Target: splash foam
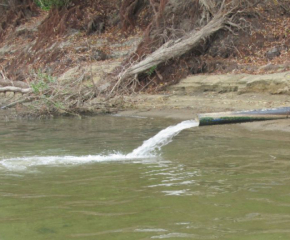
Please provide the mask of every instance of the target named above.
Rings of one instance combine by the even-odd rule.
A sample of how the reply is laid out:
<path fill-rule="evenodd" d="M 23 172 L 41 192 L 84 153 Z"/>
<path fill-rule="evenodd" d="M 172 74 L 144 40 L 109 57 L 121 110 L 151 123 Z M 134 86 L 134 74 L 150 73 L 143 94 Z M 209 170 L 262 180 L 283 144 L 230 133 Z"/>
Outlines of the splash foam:
<path fill-rule="evenodd" d="M 21 157 L 5 159 L 0 160 L 0 166 L 5 169 L 12 171 L 18 171 L 25 170 L 29 167 L 51 165 L 49 166 L 69 165 L 73 165 L 89 163 L 95 162 L 118 161 L 137 159 L 152 158 L 157 156 L 158 151 L 164 146 L 171 142 L 173 137 L 179 134 L 183 130 L 189 128 L 198 126 L 197 122 L 193 120 L 187 120 L 189 121 L 184 121 L 174 126 L 171 126 L 161 131 L 157 134 L 151 138 L 143 142 L 143 144 L 128 154 L 124 154 L 116 152 L 112 154 L 106 155 L 97 155 L 75 156 L 43 156 Z"/>

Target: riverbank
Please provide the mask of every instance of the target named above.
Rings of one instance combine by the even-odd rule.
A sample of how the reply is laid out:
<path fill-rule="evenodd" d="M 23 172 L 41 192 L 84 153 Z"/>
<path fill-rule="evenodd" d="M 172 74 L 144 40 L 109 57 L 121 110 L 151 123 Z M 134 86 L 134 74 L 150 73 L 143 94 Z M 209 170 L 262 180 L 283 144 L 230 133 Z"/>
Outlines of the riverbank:
<path fill-rule="evenodd" d="M 119 116 L 126 117 L 159 118 L 182 120 L 195 119 L 198 113 L 234 111 L 281 107 L 286 106 L 290 106 L 289 96 L 281 95 L 257 94 L 249 94 L 239 95 L 231 93 L 226 94 L 208 93 L 201 94 L 197 94 L 194 96 L 182 96 L 161 94 L 157 95 L 146 95 L 130 96 L 125 98 L 125 105 L 123 109 L 112 114 Z M 290 122 L 289 118 L 284 120 L 277 120 L 245 123 L 239 124 L 242 127 L 252 131 L 279 131 L 290 132 Z M 19 116 L 17 109 L 13 108 L 12 109 L 0 110 L 0 121 L 9 121 L 23 118 Z"/>
<path fill-rule="evenodd" d="M 167 87 L 163 91 L 156 94 L 152 94 L 140 93 L 123 96 L 114 100 L 109 109 L 108 114 L 117 114 L 118 116 L 133 117 L 168 118 L 182 120 L 195 119 L 198 113 L 204 113 L 234 111 L 249 110 L 269 108 L 286 107 L 290 107 L 290 72 L 283 72 L 279 73 L 259 75 L 239 74 L 213 75 L 199 74 L 201 75 L 192 75 L 182 80 L 177 84 Z M 276 120 L 274 121 L 247 123 L 239 124 L 250 130 L 290 131 L 290 120 Z M 11 109 L 5 109 L 0 111 L 0 121 L 8 121 L 24 115 L 29 117 L 32 108 L 31 103 L 24 103 Z M 94 109 L 94 105 L 98 100 L 94 98 L 86 103 L 90 111 L 90 115 L 103 113 L 98 109 Z M 7 95 L 2 94 L 1 105 L 9 99 L 17 98 L 17 95 Z M 23 114 L 23 111 L 28 111 L 28 114 Z"/>
<path fill-rule="evenodd" d="M 138 93 L 116 97 L 111 100 L 104 101 L 104 107 L 100 109 L 100 103 L 103 99 L 95 98 L 87 101 L 82 110 L 84 115 L 109 114 L 116 114 L 120 116 L 131 117 L 149 117 L 168 118 L 182 120 L 195 119 L 198 113 L 204 113 L 248 110 L 283 107 L 290 107 L 290 71 L 275 72 L 277 73 L 256 75 L 246 74 L 203 74 L 191 75 L 183 79 L 177 84 L 165 87 L 163 91 L 159 91 L 158 94 Z M 0 121 L 7 121 L 21 117 L 27 118 L 34 117 L 33 112 L 35 102 L 24 102 L 20 104 L 17 104 L 12 108 L 0 110 Z M 265 130 L 286 131 L 290 132 L 290 120 L 280 120 L 278 121 L 272 121 L 240 124 L 249 130 Z M 16 102 L 23 97 L 20 93 L 1 93 L 0 103 L 2 107 L 8 104 L 6 103 Z M 59 78 L 61 82 L 64 79 L 72 79 L 74 74 L 78 73 L 77 69 L 74 71 L 70 70 Z M 36 115 L 36 118 L 51 117 L 47 115 Z M 100 67 L 107 70 L 107 65 L 99 66 Z"/>
<path fill-rule="evenodd" d="M 195 119 L 198 113 L 234 111 L 255 109 L 272 108 L 290 105 L 288 96 L 276 96 L 265 94 L 250 94 L 233 96 L 232 94 L 227 94 L 221 95 L 210 93 L 199 95 L 200 96 L 166 96 L 160 95 L 148 96 L 144 95 L 138 97 L 138 103 L 134 105 L 134 109 L 127 109 L 117 113 L 118 116 L 133 117 L 158 118 L 168 118 L 182 120 Z M 290 132 L 290 122 L 289 118 L 284 120 L 277 120 L 245 123 L 239 124 L 242 127 L 252 131 L 279 131 Z"/>
<path fill-rule="evenodd" d="M 129 96 L 124 99 L 126 103 L 125 110 L 118 113 L 121 116 L 154 117 L 170 118 L 183 120 L 196 118 L 197 114 L 202 113 L 248 110 L 283 107 L 290 107 L 290 98 L 289 93 L 290 83 L 289 72 L 283 72 L 274 74 L 262 75 L 228 74 L 229 75 L 196 75 L 190 76 L 184 79 L 179 83 L 166 89 L 163 93 L 156 95 L 141 94 Z M 274 121 L 246 123 L 240 125 L 251 130 L 265 130 L 286 131 L 290 132 L 290 120 L 276 120 Z"/>
<path fill-rule="evenodd" d="M 210 18 L 204 23 L 204 16 L 211 16 L 202 1 L 196 1 L 196 7 L 190 0 L 177 5 L 175 1 L 168 1 L 166 8 L 160 6 L 160 15 L 175 16 L 168 22 L 169 18 L 152 17 L 157 13 L 149 2 L 144 1 L 144 5 L 136 5 L 137 15 L 127 22 L 130 12 L 126 3 L 131 1 L 110 1 L 110 4 L 88 1 L 84 3 L 78 2 L 76 7 L 69 5 L 63 8 L 45 11 L 34 4 L 28 5 L 19 2 L 17 8 L 24 13 L 19 20 L 11 8 L 11 17 L 5 9 L 6 16 L 3 20 L 2 26 L 7 25 L 0 38 L 0 109 L 0 119 L 6 120 L 18 118 L 44 118 L 58 116 L 78 116 L 104 114 L 119 114 L 125 116 L 156 117 L 180 119 L 193 119 L 198 113 L 245 110 L 289 106 L 290 85 L 289 38 L 286 32 L 290 17 L 287 11 L 286 2 L 281 1 L 277 4 L 268 1 L 262 2 L 254 9 L 248 5 L 250 1 L 245 1 L 245 6 L 249 6 L 249 12 L 244 20 L 247 24 L 237 31 L 235 35 L 223 29 L 216 33 L 214 38 L 207 43 L 201 41 L 197 46 L 181 56 L 169 56 L 168 60 L 148 66 L 133 77 L 128 75 L 134 65 L 139 63 L 159 49 L 165 49 L 181 42 L 207 25 Z M 184 16 L 184 9 L 190 9 L 193 8 L 192 16 Z M 169 31 L 174 24 L 176 31 Z M 200 11 L 194 12 L 197 5 Z"/>

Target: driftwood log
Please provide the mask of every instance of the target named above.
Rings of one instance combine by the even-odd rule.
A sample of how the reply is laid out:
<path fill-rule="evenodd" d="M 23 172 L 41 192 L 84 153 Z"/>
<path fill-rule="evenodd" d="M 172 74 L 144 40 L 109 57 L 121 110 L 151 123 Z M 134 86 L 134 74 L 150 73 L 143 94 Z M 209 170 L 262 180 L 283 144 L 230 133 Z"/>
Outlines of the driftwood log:
<path fill-rule="evenodd" d="M 8 86 L 4 87 L 0 87 L 0 92 L 14 92 L 14 93 L 18 92 L 24 94 L 24 93 L 28 93 L 32 92 L 32 89 L 30 88 L 23 88 L 12 86 Z"/>

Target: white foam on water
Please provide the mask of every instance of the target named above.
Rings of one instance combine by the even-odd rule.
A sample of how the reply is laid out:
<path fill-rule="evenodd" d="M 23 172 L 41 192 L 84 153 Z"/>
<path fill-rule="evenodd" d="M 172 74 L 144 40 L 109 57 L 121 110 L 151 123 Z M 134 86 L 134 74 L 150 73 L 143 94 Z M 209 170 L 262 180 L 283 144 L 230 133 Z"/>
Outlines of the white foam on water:
<path fill-rule="evenodd" d="M 115 154 L 103 155 L 96 155 L 74 156 L 41 156 L 23 157 L 11 158 L 0 161 L 0 164 L 5 168 L 11 171 L 21 171 L 25 170 L 29 167 L 38 166 L 48 166 L 71 165 L 76 165 L 90 163 L 94 162 L 117 161 L 128 160 L 129 158 L 124 155 L 120 153 L 113 153 Z"/>
<path fill-rule="evenodd" d="M 133 158 L 137 157 L 146 156 L 156 156 L 156 150 L 159 150 L 164 146 L 171 142 L 173 137 L 177 135 L 183 130 L 189 128 L 198 126 L 198 122 L 197 122 L 193 120 L 188 120 L 180 123 L 174 126 L 171 126 L 161 131 L 153 137 L 143 142 L 141 146 L 137 148 L 127 155 L 128 156 Z"/>
<path fill-rule="evenodd" d="M 119 161 L 139 159 L 150 158 L 156 157 L 159 150 L 164 146 L 171 142 L 173 137 L 180 133 L 183 130 L 189 128 L 198 126 L 197 122 L 193 120 L 187 120 L 189 121 L 184 121 L 174 126 L 171 126 L 161 131 L 153 137 L 143 142 L 141 146 L 135 149 L 129 154 L 124 154 L 116 152 L 112 154 L 106 155 L 97 155 L 75 156 L 40 156 L 24 157 L 20 157 L 5 159 L 0 160 L 0 169 L 3 168 L 7 170 L 14 171 L 21 171 L 25 170 L 30 167 L 37 166 L 46 166 L 73 165 L 89 163 L 98 162 Z"/>

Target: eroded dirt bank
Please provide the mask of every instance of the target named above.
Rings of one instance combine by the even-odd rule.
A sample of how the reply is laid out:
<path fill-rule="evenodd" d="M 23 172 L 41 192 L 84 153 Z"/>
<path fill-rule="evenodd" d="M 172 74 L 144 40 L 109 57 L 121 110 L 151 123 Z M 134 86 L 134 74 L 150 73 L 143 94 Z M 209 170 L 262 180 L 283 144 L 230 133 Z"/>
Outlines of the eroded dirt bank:
<path fill-rule="evenodd" d="M 1 6 L 0 11 L 6 16 L 1 20 L 0 47 L 0 119 L 7 120 L 19 117 L 46 117 L 64 115 L 77 116 L 110 113 L 126 116 L 159 117 L 186 119 L 195 118 L 197 113 L 269 108 L 289 106 L 290 84 L 290 50 L 289 26 L 290 12 L 287 1 L 245 0 L 235 1 L 236 7 L 231 6 L 232 1 L 224 1 L 225 5 L 212 1 L 183 0 L 181 5 L 174 0 L 141 1 L 137 0 L 87 1 L 71 0 L 69 5 L 58 8 L 52 8 L 48 11 L 41 10 L 32 0 L 19 1 L 17 7 Z M 198 33 L 202 34 L 221 14 L 224 21 L 219 30 L 205 37 L 206 41 L 197 41 L 197 45 L 184 54 L 171 56 L 163 62 L 146 68 L 134 75 L 134 66 L 153 56 L 158 58 L 159 54 L 154 54 L 159 48 L 159 53 L 163 50 L 191 39 Z M 289 128 L 286 120 L 283 128 L 280 121 L 273 124 L 281 130 Z M 266 126 L 261 123 L 257 123 L 250 126 Z M 275 128 L 271 124 L 267 124 L 267 129 Z M 130 78 L 124 78 L 129 71 Z"/>

